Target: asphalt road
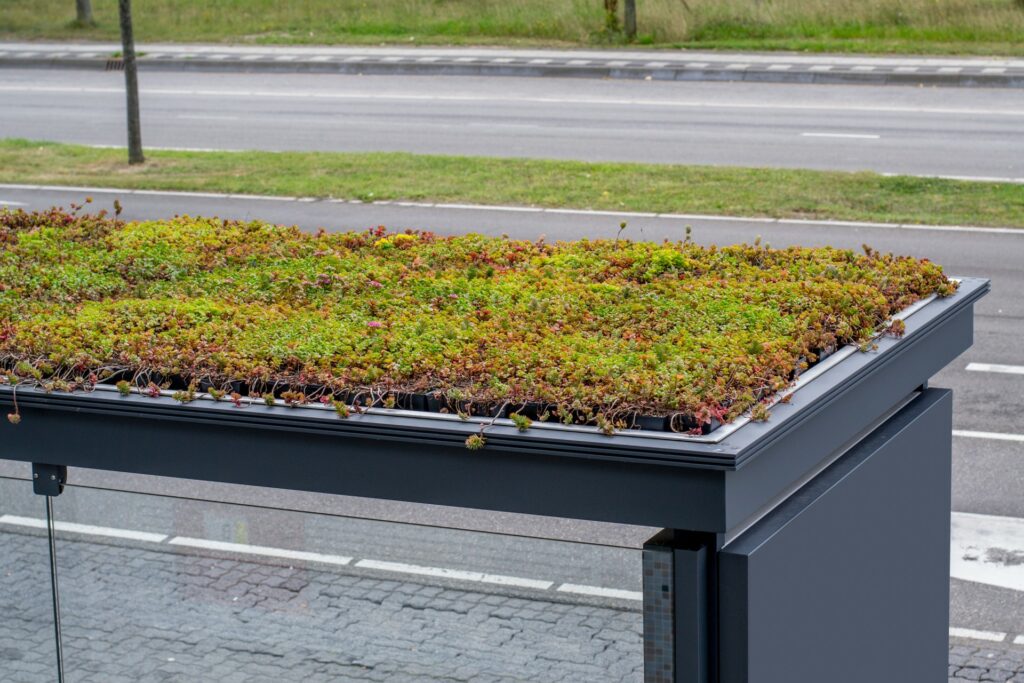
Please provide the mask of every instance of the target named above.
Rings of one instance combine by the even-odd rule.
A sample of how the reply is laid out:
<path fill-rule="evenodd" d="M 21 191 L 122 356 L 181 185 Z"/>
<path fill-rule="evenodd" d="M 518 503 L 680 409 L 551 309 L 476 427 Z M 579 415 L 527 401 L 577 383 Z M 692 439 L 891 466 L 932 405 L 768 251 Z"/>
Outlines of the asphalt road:
<path fill-rule="evenodd" d="M 460 77 L 148 72 L 140 75 L 144 141 L 149 146 L 230 149 L 372 151 L 393 150 L 425 153 L 855 170 L 1024 180 L 1024 90 L 860 86 Z M 0 135 L 104 145 L 123 145 L 123 76 L 115 72 L 0 69 Z"/>
<path fill-rule="evenodd" d="M 295 514 L 190 502 L 175 504 L 204 520 L 207 532 L 230 541 L 239 517 L 259 530 L 257 543 L 295 543 L 338 552 L 355 548 L 402 561 L 579 581 L 629 590 L 639 590 L 636 548 L 652 533 L 651 529 L 240 487 L 81 471 L 75 471 L 71 480 L 90 486 L 418 524 L 573 541 L 564 545 L 536 539 L 509 540 L 480 533 L 440 530 L 360 521 L 316 522 L 322 532 L 295 536 L 294 522 L 282 521 Z M 795 244 L 859 248 L 864 242 L 882 250 L 930 258 L 944 265 L 950 274 L 990 277 L 993 292 L 977 306 L 975 346 L 935 378 L 934 384 L 955 389 L 954 429 L 1020 436 L 1024 429 L 1024 375 L 966 370 L 968 363 L 1024 366 L 1024 298 L 1024 232 L 949 231 L 742 221 L 631 218 L 625 235 L 638 239 L 680 238 L 687 223 L 693 225 L 697 242 L 720 244 L 754 240 L 758 235 L 775 246 Z M 550 239 L 616 235 L 620 216 L 458 209 L 196 197 L 131 195 L 120 197 L 128 218 L 152 218 L 184 213 L 244 219 L 260 217 L 305 228 L 358 229 L 383 224 L 393 228 L 416 227 L 448 233 L 471 231 L 531 238 L 544 234 Z M 1007 517 L 1024 530 L 1024 441 L 955 437 L 953 511 Z M 1024 634 L 1024 591 L 954 579 L 952 623 L 957 626 Z M 91 502 L 69 507 L 73 521 L 141 529 L 173 527 L 180 512 L 170 503 L 142 504 L 155 499 L 134 495 L 135 505 L 119 505 L 117 497 L 131 494 L 86 491 L 76 494 Z M 0 202 L 37 208 L 83 201 L 82 192 L 17 190 L 0 186 Z M 18 514 L 32 514 L 32 496 L 12 488 L 5 498 Z M 26 468 L 1 463 L 0 475 L 24 477 Z M 94 194 L 97 207 L 110 208 L 114 194 Z"/>

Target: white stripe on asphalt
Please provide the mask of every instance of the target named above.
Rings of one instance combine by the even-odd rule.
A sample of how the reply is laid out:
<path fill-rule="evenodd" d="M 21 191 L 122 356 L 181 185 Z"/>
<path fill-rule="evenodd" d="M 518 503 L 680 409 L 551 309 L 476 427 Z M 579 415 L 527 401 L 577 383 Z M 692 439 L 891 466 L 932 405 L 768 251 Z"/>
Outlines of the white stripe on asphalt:
<path fill-rule="evenodd" d="M 989 631 L 976 630 L 972 629 L 951 627 L 949 630 L 949 636 L 964 638 L 994 642 L 1003 642 L 1007 635 L 1006 633 Z"/>
<path fill-rule="evenodd" d="M 383 561 L 365 559 L 356 562 L 355 566 L 360 568 L 399 573 L 474 582 L 487 583 L 545 590 L 549 589 L 553 585 L 552 581 L 539 580 L 510 576 L 488 574 L 478 572 Z"/>
<path fill-rule="evenodd" d="M 1024 519 L 972 513 L 953 512 L 951 534 L 951 560 L 950 577 L 1024 592 Z"/>
<path fill-rule="evenodd" d="M 1014 644 L 1019 645 L 1024 645 L 1024 635 L 1019 635 L 1013 640 Z"/>
<path fill-rule="evenodd" d="M 780 225 L 848 227 L 928 231 L 1000 234 L 1024 236 L 1024 229 L 975 226 L 905 224 L 853 221 L 796 219 L 695 214 L 628 212 L 512 206 L 502 205 L 451 204 L 424 202 L 409 202 L 393 200 L 366 202 L 360 200 L 307 197 L 285 197 L 269 195 L 251 195 L 220 193 L 67 186 L 56 185 L 14 184 L 0 184 L 0 189 L 34 191 L 79 192 L 89 194 L 140 195 L 170 197 L 193 197 L 246 200 L 311 201 L 325 201 L 333 203 L 354 204 L 391 205 L 409 207 L 461 210 L 564 214 L 584 216 L 606 216 L 626 218 L 638 216 L 673 220 L 776 224 Z"/>
<path fill-rule="evenodd" d="M 953 430 L 953 437 L 985 439 L 992 440 L 1019 442 L 1024 443 L 1024 434 L 1006 433 L 978 431 L 964 430 Z"/>
<path fill-rule="evenodd" d="M 284 559 L 306 561 L 343 566 L 352 562 L 352 558 L 334 555 L 244 544 L 223 542 L 179 536 L 171 539 L 167 544 L 181 546 L 250 555 L 266 556 Z"/>
<path fill-rule="evenodd" d="M 440 95 L 389 94 L 368 92 L 342 92 L 267 90 L 224 90 L 173 88 L 141 88 L 139 92 L 146 95 L 230 98 L 263 98 L 302 99 L 314 97 L 320 99 L 460 102 L 499 102 L 579 105 L 620 106 L 634 107 L 638 106 L 717 109 L 783 110 L 790 111 L 834 111 L 930 114 L 947 115 L 979 115 L 1024 117 L 1024 109 L 987 109 L 893 106 L 875 106 L 824 104 L 795 104 L 740 102 L 722 102 L 628 98 L 562 97 L 528 96 Z M 0 85 L 0 92 L 32 92 L 62 94 L 104 94 L 123 95 L 125 89 L 116 87 Z M 530 64 L 549 63 L 551 59 L 533 59 Z M 343 61 L 363 61 L 366 57 L 347 57 Z M 750 68 L 749 64 L 731 65 L 725 68 Z"/>
<path fill-rule="evenodd" d="M 220 115 L 179 115 L 175 118 L 186 120 L 211 121 L 236 121 L 240 118 L 238 116 Z"/>
<path fill-rule="evenodd" d="M 966 366 L 966 370 L 971 371 L 1009 374 L 1024 375 L 1024 366 L 1014 365 L 979 363 L 972 362 Z"/>
<path fill-rule="evenodd" d="M 9 206 L 25 206 L 26 204 L 21 202 L 17 202 L 9 200 L 0 199 L 0 205 Z"/>
<path fill-rule="evenodd" d="M 160 543 L 166 539 L 168 535 L 155 533 L 80 524 L 76 523 L 56 521 L 53 528 L 58 531 L 147 542 Z M 1 515 L 0 524 L 4 524 L 39 529 L 47 529 L 46 519 L 29 518 L 11 515 Z"/>
<path fill-rule="evenodd" d="M 558 587 L 557 591 L 592 596 L 640 601 L 644 598 L 642 592 L 575 584 L 563 583 Z"/>
<path fill-rule="evenodd" d="M 803 137 L 824 138 L 864 139 L 880 139 L 881 135 L 871 134 L 855 134 L 833 133 L 819 133 L 806 132 L 799 134 Z"/>

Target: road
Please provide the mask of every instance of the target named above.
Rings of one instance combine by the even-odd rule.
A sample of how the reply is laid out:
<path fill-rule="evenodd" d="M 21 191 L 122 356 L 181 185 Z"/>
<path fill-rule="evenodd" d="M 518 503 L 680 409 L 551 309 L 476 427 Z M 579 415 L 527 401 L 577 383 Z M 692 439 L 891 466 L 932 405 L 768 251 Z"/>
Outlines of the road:
<path fill-rule="evenodd" d="M 405 151 L 421 153 L 876 171 L 890 173 L 1024 180 L 1024 89 L 1008 89 L 639 81 L 539 78 L 481 78 L 475 77 L 147 72 L 140 75 L 144 141 L 149 146 L 230 149 L 369 151 Z M 4 69 L 0 71 L 0 135 L 103 145 L 123 145 L 123 77 L 116 72 Z"/>
<path fill-rule="evenodd" d="M 156 530 L 228 540 L 237 537 L 240 522 L 250 543 L 364 556 L 419 565 L 439 566 L 635 591 L 639 589 L 637 549 L 652 529 L 392 503 L 369 500 L 79 471 L 71 479 L 89 486 L 383 520 L 404 524 L 324 519 L 301 514 L 191 502 L 149 503 L 150 497 L 85 489 L 74 492 L 83 502 L 66 504 L 68 520 L 121 528 Z M 689 223 L 698 242 L 719 244 L 753 240 L 758 236 L 776 246 L 799 244 L 858 248 L 864 242 L 883 250 L 930 258 L 944 265 L 949 273 L 991 277 L 993 290 L 977 307 L 975 346 L 935 378 L 934 384 L 956 390 L 953 509 L 957 514 L 955 540 L 965 546 L 978 541 L 974 520 L 992 526 L 991 516 L 1012 520 L 1000 543 L 1010 554 L 993 568 L 1000 577 L 987 583 L 954 579 L 952 623 L 960 627 L 1024 635 L 1024 581 L 1018 586 L 1014 551 L 1024 552 L 1024 394 L 1024 375 L 991 370 L 1019 369 L 1024 360 L 1020 339 L 1024 329 L 1024 231 L 948 231 L 737 220 L 629 218 L 626 235 L 638 239 L 679 238 Z M 437 208 L 303 201 L 137 194 L 120 196 L 127 218 L 138 219 L 189 213 L 242 219 L 260 217 L 305 228 L 358 229 L 381 224 L 394 228 L 417 227 L 447 233 L 471 231 L 533 239 L 542 234 L 551 239 L 615 235 L 622 217 L 596 214 Z M 0 186 L 0 201 L 32 208 L 83 201 L 83 192 L 23 190 Z M 5 489 L 8 507 L 0 512 L 38 517 L 38 501 L 16 486 Z M 96 207 L 110 208 L 116 193 L 94 194 Z M 0 475 L 25 477 L 25 469 L 5 464 Z M 408 524 L 436 524 L 470 531 L 428 530 Z M 978 438 L 966 432 L 992 433 L 1018 439 Z M 491 532 L 537 538 L 494 537 Z M 544 538 L 575 543 L 552 543 Z"/>

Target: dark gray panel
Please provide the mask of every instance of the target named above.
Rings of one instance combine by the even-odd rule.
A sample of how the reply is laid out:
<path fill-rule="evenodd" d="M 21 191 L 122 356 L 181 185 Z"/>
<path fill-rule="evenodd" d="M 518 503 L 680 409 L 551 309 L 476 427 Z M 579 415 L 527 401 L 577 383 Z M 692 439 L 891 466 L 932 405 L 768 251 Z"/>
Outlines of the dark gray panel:
<path fill-rule="evenodd" d="M 338 433 L 256 428 L 227 421 L 186 422 L 151 417 L 54 410 L 26 406 L 19 396 L 23 418 L 18 426 L 7 425 L 0 448 L 0 458 L 145 474 L 473 508 L 655 526 L 715 526 L 722 517 L 722 472 L 617 461 L 551 457 L 543 454 L 509 451 L 489 446 L 480 452 L 425 440 L 417 444 Z"/>
<path fill-rule="evenodd" d="M 931 389 L 923 393 L 751 529 L 723 548 L 719 556 L 719 621 L 721 683 L 891 683 L 945 681 L 947 662 L 952 398 L 950 391 Z"/>

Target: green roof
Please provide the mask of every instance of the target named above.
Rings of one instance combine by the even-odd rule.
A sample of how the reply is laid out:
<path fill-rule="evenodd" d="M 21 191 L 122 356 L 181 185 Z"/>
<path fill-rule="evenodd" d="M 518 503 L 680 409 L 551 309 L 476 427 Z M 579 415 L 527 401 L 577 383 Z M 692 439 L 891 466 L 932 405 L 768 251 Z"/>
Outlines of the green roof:
<path fill-rule="evenodd" d="M 401 407 L 410 394 L 427 394 L 446 410 L 480 414 L 519 412 L 550 419 L 628 428 L 636 415 L 677 416 L 675 427 L 689 429 L 737 417 L 785 392 L 797 374 L 825 352 L 847 344 L 867 345 L 881 331 L 901 331 L 892 315 L 924 297 L 956 291 L 938 265 L 912 258 L 831 248 L 704 247 L 685 241 L 668 244 L 599 239 L 552 243 L 470 235 L 443 237 L 423 232 L 306 233 L 291 227 L 187 217 L 129 224 L 104 215 L 71 215 L 56 209 L 41 213 L 0 210 L 0 351 L 8 382 L 39 384 L 53 390 L 80 389 L 96 381 L 121 379 L 139 387 L 177 382 L 199 391 L 211 386 L 261 395 L 273 393 L 291 403 L 320 399 Z"/>

